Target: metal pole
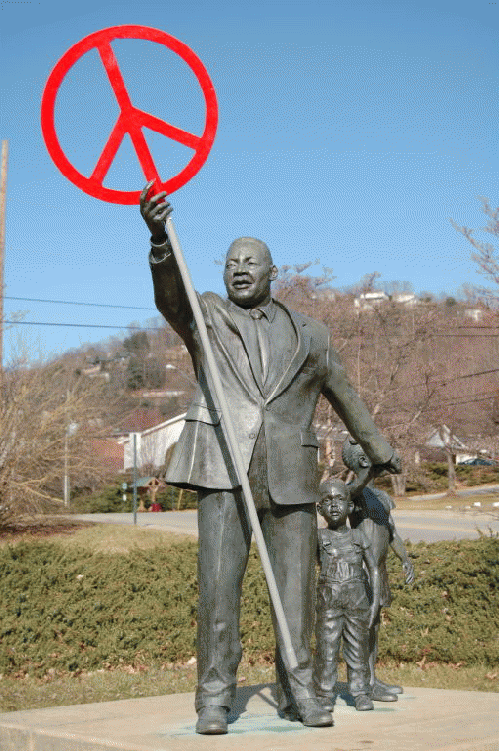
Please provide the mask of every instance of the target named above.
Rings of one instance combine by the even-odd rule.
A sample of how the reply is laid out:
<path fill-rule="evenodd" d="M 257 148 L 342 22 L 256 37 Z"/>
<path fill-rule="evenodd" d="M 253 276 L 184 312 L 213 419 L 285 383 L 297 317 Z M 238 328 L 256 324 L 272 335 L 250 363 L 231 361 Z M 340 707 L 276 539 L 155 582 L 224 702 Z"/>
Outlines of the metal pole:
<path fill-rule="evenodd" d="M 66 424 L 65 428 L 64 447 L 64 466 L 63 489 L 63 497 L 64 507 L 67 508 L 69 507 L 69 498 L 70 494 L 69 477 L 69 463 L 68 459 L 69 447 L 69 440 L 68 427 Z"/>
<path fill-rule="evenodd" d="M 67 387 L 65 407 L 64 444 L 64 466 L 63 489 L 63 499 L 64 507 L 68 508 L 70 504 L 70 491 L 69 468 L 69 449 L 70 425 L 68 415 L 68 405 L 70 394 L 69 388 Z"/>
<path fill-rule="evenodd" d="M 137 434 L 133 432 L 133 522 L 135 526 L 137 523 Z"/>
<path fill-rule="evenodd" d="M 4 312 L 3 308 L 4 294 L 4 263 L 5 241 L 5 223 L 6 201 L 7 179 L 8 145 L 8 140 L 2 140 L 1 159 L 0 194 L 0 375 L 2 371 L 3 357 L 3 322 Z"/>
<path fill-rule="evenodd" d="M 185 262 L 180 243 L 172 220 L 169 216 L 166 221 L 166 229 L 200 336 L 209 372 L 211 376 L 217 400 L 222 413 L 222 427 L 238 479 L 241 485 L 245 502 L 261 560 L 276 618 L 281 635 L 282 643 L 289 667 L 294 670 L 298 665 L 285 615 L 263 536 L 245 468 L 233 425 L 230 410 L 226 399 L 199 302 L 191 280 L 190 273 Z"/>

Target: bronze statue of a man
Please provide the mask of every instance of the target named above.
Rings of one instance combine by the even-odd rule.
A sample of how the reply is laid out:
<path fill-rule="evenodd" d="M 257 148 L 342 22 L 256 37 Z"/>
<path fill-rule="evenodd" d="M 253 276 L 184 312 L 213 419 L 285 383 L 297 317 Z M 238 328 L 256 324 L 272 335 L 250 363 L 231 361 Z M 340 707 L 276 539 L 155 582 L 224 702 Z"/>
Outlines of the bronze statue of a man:
<path fill-rule="evenodd" d="M 319 705 L 313 688 L 310 640 L 314 619 L 314 565 L 317 541 L 316 505 L 318 495 L 317 440 L 311 426 L 318 398 L 323 393 L 374 464 L 395 472 L 399 471 L 399 458 L 378 432 L 366 408 L 350 384 L 324 325 L 289 309 L 271 297 L 271 282 L 278 276 L 268 248 L 261 240 L 245 237 L 234 241 L 227 252 L 224 277 L 228 300 L 208 291 L 199 298 L 256 506 L 299 667 L 288 671 L 277 642 L 276 661 L 281 711 L 311 726 L 332 725 L 332 715 Z M 228 453 L 197 328 L 164 227 L 171 208 L 162 191 L 149 199 L 150 182 L 141 194 L 141 213 L 151 233 L 150 259 L 156 306 L 184 342 L 192 358 L 198 386 L 186 416 L 185 425 L 167 470 L 166 482 L 198 491 L 199 551 L 198 555 L 199 587 L 197 660 L 198 680 L 195 704 L 198 715 L 197 732 L 204 734 L 227 733 L 227 715 L 235 694 L 237 669 L 242 653 L 239 630 L 241 588 L 249 553 L 251 531 L 241 493 Z"/>

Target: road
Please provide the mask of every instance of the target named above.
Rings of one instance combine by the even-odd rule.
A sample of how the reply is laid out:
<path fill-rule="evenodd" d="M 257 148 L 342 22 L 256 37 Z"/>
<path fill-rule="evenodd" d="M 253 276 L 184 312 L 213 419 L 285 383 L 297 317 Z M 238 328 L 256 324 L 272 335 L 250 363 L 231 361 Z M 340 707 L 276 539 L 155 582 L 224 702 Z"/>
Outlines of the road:
<path fill-rule="evenodd" d="M 493 514 L 474 509 L 464 512 L 458 512 L 451 510 L 427 511 L 407 511 L 396 508 L 393 513 L 396 526 L 402 539 L 409 539 L 413 544 L 420 541 L 429 542 L 457 539 L 476 539 L 479 535 L 479 530 L 487 535 L 489 531 L 499 534 L 499 513 Z M 145 529 L 154 529 L 186 534 L 197 537 L 197 510 L 187 510 L 158 513 L 137 513 L 137 525 Z M 132 525 L 134 516 L 130 513 L 110 513 L 108 514 L 97 514 L 75 515 L 75 518 L 84 521 Z"/>
<path fill-rule="evenodd" d="M 413 543 L 422 542 L 435 542 L 443 540 L 462 539 L 476 539 L 480 533 L 489 534 L 490 531 L 499 535 L 499 514 L 485 513 L 475 509 L 461 513 L 448 510 L 430 511 L 409 511 L 394 509 L 393 516 L 400 537 L 404 540 L 408 539 Z"/>

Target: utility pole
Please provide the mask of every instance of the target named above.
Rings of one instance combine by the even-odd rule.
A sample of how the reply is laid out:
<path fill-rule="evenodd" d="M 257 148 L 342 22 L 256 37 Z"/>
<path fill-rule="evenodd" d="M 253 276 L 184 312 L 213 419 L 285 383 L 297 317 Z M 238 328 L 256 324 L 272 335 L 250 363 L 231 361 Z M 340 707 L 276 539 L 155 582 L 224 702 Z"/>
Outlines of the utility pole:
<path fill-rule="evenodd" d="M 2 140 L 1 157 L 0 195 L 0 375 L 2 371 L 3 359 L 3 320 L 4 312 L 3 308 L 4 298 L 4 263 L 5 241 L 5 218 L 6 200 L 7 178 L 8 144 L 8 140 Z"/>

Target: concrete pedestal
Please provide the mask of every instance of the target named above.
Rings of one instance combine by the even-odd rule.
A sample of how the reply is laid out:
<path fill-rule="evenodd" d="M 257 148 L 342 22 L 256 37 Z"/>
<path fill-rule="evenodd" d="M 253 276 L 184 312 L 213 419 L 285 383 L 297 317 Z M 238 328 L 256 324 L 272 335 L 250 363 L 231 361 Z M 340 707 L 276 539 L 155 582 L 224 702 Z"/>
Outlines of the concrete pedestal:
<path fill-rule="evenodd" d="M 193 694 L 171 695 L 95 704 L 21 711 L 0 714 L 0 751 L 133 751 L 192 751 L 202 749 L 213 751 L 433 751 L 499 751 L 499 694 L 416 688 L 407 688 L 397 703 L 375 703 L 375 711 L 358 712 L 343 699 L 338 700 L 334 713 L 335 727 L 322 729 L 310 728 L 278 718 L 271 685 L 258 685 L 239 688 L 235 708 L 230 717 L 229 734 L 224 736 L 199 736 L 194 731 L 196 717 L 193 708 Z"/>

